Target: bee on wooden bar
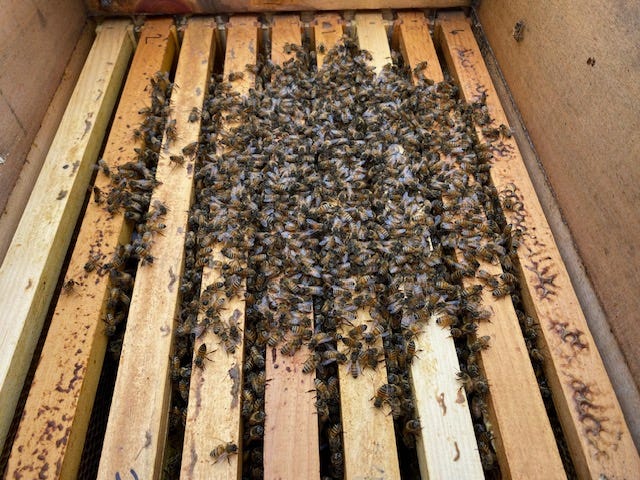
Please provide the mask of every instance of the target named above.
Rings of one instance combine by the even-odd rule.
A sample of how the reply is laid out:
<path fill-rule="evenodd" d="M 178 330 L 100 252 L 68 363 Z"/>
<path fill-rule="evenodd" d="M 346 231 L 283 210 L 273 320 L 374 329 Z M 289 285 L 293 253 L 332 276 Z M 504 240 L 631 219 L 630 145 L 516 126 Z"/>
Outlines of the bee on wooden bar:
<path fill-rule="evenodd" d="M 189 114 L 188 119 L 188 123 L 193 123 L 197 122 L 200 117 L 201 119 L 201 111 L 197 107 L 193 107 Z"/>
<path fill-rule="evenodd" d="M 198 142 L 196 141 L 190 143 L 184 147 L 182 148 L 182 152 L 185 156 L 189 157 L 193 157 L 197 152 L 198 146 Z"/>
<path fill-rule="evenodd" d="M 231 442 L 220 444 L 210 451 L 210 455 L 214 460 L 214 464 L 222 460 L 226 459 L 230 456 L 238 453 L 238 447 L 235 443 Z"/>
<path fill-rule="evenodd" d="M 89 259 L 85 264 L 83 269 L 87 272 L 91 272 L 95 270 L 99 266 L 100 254 L 92 254 Z"/>
<path fill-rule="evenodd" d="M 207 348 L 205 343 L 202 343 L 199 347 L 196 353 L 194 360 L 194 365 L 203 371 L 205 364 L 205 360 L 208 360 L 208 353 L 214 353 L 212 352 L 208 352 Z"/>

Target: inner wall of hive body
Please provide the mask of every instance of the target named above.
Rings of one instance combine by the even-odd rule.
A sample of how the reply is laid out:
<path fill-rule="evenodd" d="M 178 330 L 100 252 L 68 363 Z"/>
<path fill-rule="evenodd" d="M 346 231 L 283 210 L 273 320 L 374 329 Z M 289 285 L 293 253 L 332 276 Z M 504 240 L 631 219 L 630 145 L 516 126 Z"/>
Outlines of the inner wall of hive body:
<path fill-rule="evenodd" d="M 443 472 L 465 464 L 467 474 L 497 477 L 510 464 L 492 426 L 497 415 L 488 399 L 500 378 L 483 359 L 500 339 L 487 329 L 496 310 L 508 309 L 511 333 L 524 347 L 529 386 L 545 419 L 539 428 L 549 432 L 554 461 L 572 477 L 573 468 L 548 392 L 534 320 L 521 305 L 516 253 L 521 232 L 504 218 L 502 207 L 519 208 L 516 190 L 495 191 L 488 173 L 493 153 L 512 134 L 507 126 L 491 124 L 484 101 L 462 103 L 456 85 L 443 75 L 435 50 L 414 49 L 401 25 L 417 25 L 423 35 L 430 35 L 428 19 L 419 12 L 386 18 L 379 14 L 319 15 L 307 23 L 295 15 L 194 19 L 180 22 L 177 35 L 183 45 L 175 70 L 152 74 L 139 125 L 130 129 L 137 146 L 120 166 L 98 161 L 98 175 L 107 186 L 93 188 L 92 201 L 125 221 L 133 233 L 112 251 L 85 259 L 86 274 L 109 275 L 110 283 L 102 317 L 109 342 L 108 355 L 127 357 L 129 351 L 155 348 L 153 341 L 140 346 L 127 311 L 154 311 L 157 302 L 140 303 L 143 280 L 154 297 L 171 293 L 176 300 L 173 318 L 157 319 L 161 338 L 171 334 L 169 361 L 158 366 L 158 377 L 170 394 L 158 407 L 167 424 L 158 459 L 140 467 L 134 436 L 107 430 L 101 466 L 87 459 L 95 449 L 85 444 L 84 470 L 105 478 L 109 472 L 161 473 L 168 478 L 239 472 L 242 478 L 339 478 L 369 474 L 381 468 L 392 478 L 414 478 L 439 472 L 431 451 L 446 459 Z M 433 415 L 456 423 L 455 441 L 434 441 L 438 427 L 429 423 Z M 203 55 L 208 62 L 199 73 L 206 81 L 187 92 L 188 67 Z M 182 256 L 163 247 L 171 236 L 180 238 L 184 257 L 162 270 L 167 255 Z M 114 466 L 119 460 L 111 447 L 122 440 L 132 447 L 131 463 Z M 432 394 L 425 377 L 444 378 Z M 210 39 L 210 50 L 198 50 L 201 38 Z M 76 280 L 65 281 L 70 296 Z"/>

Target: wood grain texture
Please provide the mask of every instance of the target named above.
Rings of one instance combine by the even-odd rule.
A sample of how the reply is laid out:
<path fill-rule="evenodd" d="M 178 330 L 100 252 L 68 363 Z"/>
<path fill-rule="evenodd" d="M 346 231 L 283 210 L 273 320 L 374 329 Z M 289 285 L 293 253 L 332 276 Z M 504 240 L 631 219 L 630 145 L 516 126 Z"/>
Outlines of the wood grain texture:
<path fill-rule="evenodd" d="M 14 186 L 9 195 L 5 206 L 0 215 L 0 263 L 2 262 L 36 181 L 67 105 L 95 38 L 95 26 L 92 22 L 86 24 L 66 67 L 59 85 L 52 99 L 42 120 L 41 125 L 32 143 Z"/>
<path fill-rule="evenodd" d="M 141 13 L 164 14 L 191 13 L 253 13 L 299 11 L 334 10 L 365 10 L 393 8 L 446 8 L 466 6 L 470 5 L 470 0 L 396 0 L 390 3 L 379 0 L 349 0 L 345 1 L 333 0 L 300 0 L 296 1 L 270 0 L 166 0 L 160 3 L 149 0 L 121 0 L 117 2 L 109 2 L 107 6 L 99 0 L 85 0 L 90 13 L 104 15 Z"/>
<path fill-rule="evenodd" d="M 636 99 L 640 97 L 640 48 L 640 2 L 589 2 L 577 11 L 572 1 L 530 3 L 522 0 L 508 2 L 490 0 L 482 3 L 478 13 L 501 68 L 512 92 L 576 245 L 615 335 L 635 378 L 636 385 L 640 386 L 640 327 L 637 321 L 640 308 L 640 255 L 636 242 L 628 240 L 640 238 L 639 182 L 640 143 L 637 139 L 640 125 Z M 524 39 L 516 43 L 511 35 L 513 26 L 520 19 L 525 21 Z M 593 65 L 586 63 L 591 57 Z"/>
<path fill-rule="evenodd" d="M 30 2 L 3 0 L 0 4 L 0 36 L 2 40 L 0 47 L 0 142 L 0 211 L 4 211 L 8 197 L 13 188 L 49 104 L 58 87 L 67 63 L 81 34 L 86 19 L 82 0 L 37 0 Z"/>
<path fill-rule="evenodd" d="M 317 68 L 321 69 L 326 54 L 333 46 L 339 42 L 343 35 L 342 19 L 339 14 L 333 13 L 323 13 L 315 15 L 314 35 L 317 58 Z"/>
<path fill-rule="evenodd" d="M 242 337 L 234 353 L 227 353 L 223 344 L 219 344 L 219 337 L 208 328 L 196 342 L 195 349 L 204 342 L 211 353 L 204 369 L 193 367 L 190 388 L 181 470 L 181 479 L 240 479 L 242 465 L 241 394 L 244 376 L 243 367 L 244 349 L 245 307 L 244 292 L 247 284 L 243 281 L 241 291 L 232 298 L 227 298 L 221 310 L 225 318 L 237 310 L 241 313 L 236 322 Z M 227 28 L 226 50 L 224 62 L 224 76 L 226 80 L 231 73 L 243 72 L 244 76 L 231 82 L 233 91 L 246 95 L 255 84 L 255 76 L 246 69 L 246 64 L 256 64 L 258 49 L 258 19 L 254 16 L 235 16 L 230 18 Z M 214 244 L 210 267 L 203 268 L 202 291 L 223 278 L 221 268 L 212 265 L 229 259 L 222 255 L 222 244 Z M 233 442 L 239 447 L 239 453 L 216 462 L 209 454 L 217 445 Z M 231 130 L 234 125 L 230 123 L 222 127 Z"/>
<path fill-rule="evenodd" d="M 385 363 L 380 363 L 377 369 L 363 369 L 358 377 L 354 378 L 345 366 L 338 368 L 340 387 L 340 399 L 344 449 L 345 479 L 400 478 L 393 419 L 388 408 L 375 408 L 371 400 L 377 389 L 387 382 L 387 371 Z M 378 70 L 390 60 L 390 51 L 381 14 L 358 14 L 355 19 L 360 48 L 368 50 L 373 54 L 372 63 Z M 355 325 L 366 324 L 369 331 L 373 329 L 374 323 L 368 311 L 361 308 L 356 313 Z M 382 337 L 378 337 L 372 347 L 383 351 Z M 346 326 L 338 329 L 339 334 L 347 337 L 350 327 Z M 347 346 L 340 343 L 337 349 L 349 357 Z M 326 44 L 329 50 L 333 45 Z"/>
<path fill-rule="evenodd" d="M 419 353 L 411 364 L 411 381 L 423 434 L 417 439 L 417 450 L 422 478 L 451 478 L 480 479 L 484 478 L 468 404 L 455 375 L 460 369 L 453 339 L 448 328 L 440 328 L 434 316 L 425 326 L 422 333 L 416 335 L 416 348 Z M 420 63 L 426 61 L 428 66 L 421 73 L 436 82 L 442 82 L 444 78 L 430 34 L 427 20 L 422 12 L 398 12 L 397 33 L 399 44 L 405 63 L 413 70 Z"/>
<path fill-rule="evenodd" d="M 185 30 L 174 81 L 176 86 L 172 93 L 171 110 L 167 121 L 175 120 L 176 139 L 170 142 L 165 134 L 155 177 L 160 183 L 152 193 L 151 204 L 157 200 L 166 205 L 167 213 L 161 218 L 166 227 L 163 235 L 155 235 L 151 249 L 154 260 L 152 265 L 140 265 L 137 270 L 118 370 L 98 474 L 98 479 L 110 479 L 134 471 L 141 479 L 161 478 L 170 400 L 170 357 L 173 346 L 173 329 L 179 305 L 179 289 L 184 267 L 184 242 L 193 188 L 194 165 L 190 158 L 183 166 L 170 163 L 170 155 L 181 155 L 183 147 L 199 139 L 200 121 L 190 122 L 189 115 L 194 107 L 202 108 L 212 65 L 213 38 L 215 23 L 210 17 L 190 18 Z"/>
<path fill-rule="evenodd" d="M 521 155 L 552 232 L 593 337 L 618 399 L 636 447 L 640 446 L 640 416 L 635 415 L 640 409 L 640 391 L 608 322 L 604 310 L 597 297 L 593 284 L 587 275 L 568 226 L 565 222 L 545 172 L 524 125 L 519 110 L 501 73 L 495 57 L 490 49 L 484 47 L 482 42 L 487 40 L 474 31 L 494 86 L 512 130 Z"/>
<path fill-rule="evenodd" d="M 554 401 L 579 475 L 595 477 L 601 476 L 626 478 L 640 473 L 640 461 L 614 392 L 573 289 L 568 275 L 514 139 L 502 138 L 494 151 L 495 158 L 491 171 L 491 178 L 499 193 L 510 192 L 522 203 L 521 207 L 509 209 L 503 206 L 508 222 L 523 230 L 518 256 L 521 278 L 524 279 L 522 291 L 526 309 L 537 317 L 540 327 L 540 336 L 548 357 L 545 363 L 545 371 L 552 387 Z M 439 21 L 445 56 L 460 85 L 463 96 L 469 101 L 477 100 L 482 91 L 486 93 L 489 112 L 496 125 L 508 124 L 469 24 L 463 14 L 445 14 Z"/>
<path fill-rule="evenodd" d="M 320 471 L 318 421 L 314 395 L 314 384 L 315 372 L 308 374 L 302 372 L 304 363 L 310 353 L 307 348 L 301 348 L 292 356 L 284 355 L 278 352 L 277 347 L 267 348 L 266 363 L 266 376 L 268 381 L 265 396 L 264 477 L 284 480 L 311 479 L 319 479 Z M 285 53 L 285 45 L 289 44 L 302 45 L 301 24 L 299 15 L 278 15 L 273 18 L 271 33 L 271 59 L 274 64 L 281 65 L 291 58 L 295 58 L 295 53 Z M 310 328 L 313 329 L 313 313 L 309 314 Z M 275 278 L 273 282 L 280 282 L 281 278 Z"/>
<path fill-rule="evenodd" d="M 490 348 L 479 352 L 480 364 L 489 383 L 488 414 L 495 438 L 495 446 L 501 473 L 508 478 L 566 478 L 553 433 L 546 412 L 512 301 L 509 296 L 498 298 L 494 297 L 489 289 L 485 288 L 482 293 L 481 304 L 492 314 L 489 319 L 478 324 L 477 337 L 489 337 Z M 481 269 L 496 277 L 503 273 L 502 267 L 477 258 Z M 462 283 L 465 289 L 477 282 L 464 277 Z M 528 443 L 528 438 L 536 438 L 535 446 Z M 545 458 L 545 462 L 540 462 L 539 458 Z"/>
<path fill-rule="evenodd" d="M 101 26 L 63 118 L 0 270 L 0 308 L 3 320 L 0 324 L 0 396 L 3 400 L 3 407 L 0 411 L 0 443 L 3 443 L 25 378 L 78 216 L 83 203 L 95 161 L 132 52 L 132 46 L 128 36 L 129 21 L 106 21 Z"/>
<path fill-rule="evenodd" d="M 387 22 L 383 18 L 381 14 L 375 13 L 356 13 L 355 18 L 355 24 L 360 48 L 369 51 L 372 56 L 371 64 L 374 68 L 376 73 L 379 74 L 384 66 L 392 62 L 390 48 L 387 38 L 386 29 Z"/>
<path fill-rule="evenodd" d="M 87 206 L 64 282 L 74 280 L 76 284 L 71 294 L 63 294 L 58 298 L 53 317 L 8 463 L 7 472 L 10 477 L 37 475 L 47 473 L 55 478 L 72 478 L 76 477 L 93 403 L 104 358 L 107 340 L 102 319 L 111 286 L 108 275 L 99 271 L 85 272 L 84 265 L 92 256 L 98 255 L 100 264 L 108 262 L 118 243 L 126 243 L 132 230 L 124 221 L 122 214 L 111 215 L 100 205 L 92 201 Z M 128 161 L 137 145 L 132 136 L 131 127 L 140 123 L 143 117 L 137 112 L 149 103 L 149 78 L 157 71 L 170 69 L 175 45 L 169 34 L 172 20 L 149 20 L 141 32 L 139 47 L 136 51 L 102 158 L 115 170 L 117 166 Z M 94 184 L 103 191 L 109 191 L 110 179 L 101 173 Z M 52 424 L 61 433 L 52 435 Z"/>

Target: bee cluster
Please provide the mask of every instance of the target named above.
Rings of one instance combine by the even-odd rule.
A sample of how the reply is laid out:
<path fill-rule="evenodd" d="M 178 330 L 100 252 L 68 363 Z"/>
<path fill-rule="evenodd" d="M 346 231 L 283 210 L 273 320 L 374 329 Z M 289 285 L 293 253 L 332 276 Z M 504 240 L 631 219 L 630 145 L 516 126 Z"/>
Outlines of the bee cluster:
<path fill-rule="evenodd" d="M 411 389 L 410 366 L 417 356 L 416 339 L 426 322 L 434 321 L 452 332 L 460 362 L 459 378 L 468 395 L 483 465 L 488 472 L 497 469 L 491 433 L 485 426 L 488 385 L 478 364 L 478 353 L 489 346 L 487 338 L 476 336 L 477 324 L 490 316 L 481 303 L 481 292 L 488 288 L 495 297 L 518 294 L 513 265 L 519 233 L 504 222 L 494 188 L 489 184 L 490 146 L 477 140 L 474 126 L 490 124 L 484 102 L 470 105 L 459 100 L 456 86 L 448 82 L 436 84 L 422 77 L 415 86 L 410 80 L 411 72 L 396 61 L 377 76 L 369 64 L 370 56 L 347 37 L 327 55 L 320 70 L 306 47 L 286 46 L 296 57 L 278 67 L 267 60 L 248 68 L 257 73 L 257 85 L 244 98 L 233 91 L 232 83 L 244 75 L 238 71 L 224 79 L 214 74 L 203 109 L 193 108 L 193 122 L 202 117 L 201 139 L 170 160 L 182 164 L 187 156 L 196 158 L 195 197 L 190 211 L 185 244 L 185 269 L 180 288 L 182 297 L 171 373 L 175 391 L 170 422 L 178 446 L 186 415 L 191 369 L 205 367 L 208 352 L 219 347 L 232 354 L 244 340 L 244 380 L 240 397 L 244 428 L 242 444 L 244 478 L 262 478 L 262 445 L 264 432 L 265 354 L 276 347 L 282 356 L 309 349 L 303 372 L 316 375 L 316 404 L 321 435 L 322 475 L 327 478 L 344 477 L 338 369 L 358 378 L 365 369 L 387 368 L 387 382 L 376 386 L 372 408 L 389 407 L 403 445 L 411 449 L 420 430 Z M 120 248 L 110 269 L 115 277 L 128 274 L 121 268 L 129 257 L 152 265 L 152 239 L 162 228 L 163 205 L 149 205 L 162 132 L 171 136 L 171 125 L 165 124 L 171 83 L 162 75 L 153 79 L 152 105 L 146 122 L 136 135 L 144 136 L 145 145 L 135 160 L 110 173 L 114 186 L 105 199 L 110 210 L 124 209 L 126 218 L 138 223 L 131 244 Z M 240 439 L 227 439 L 211 451 L 216 460 L 237 453 Z M 238 325 L 242 312 L 226 310 L 226 300 L 237 296 L 247 301 L 244 330 Z M 206 329 L 216 334 L 220 345 L 201 345 L 193 362 L 193 343 Z M 505 273 L 496 277 L 481 269 L 479 260 L 503 265 Z M 535 328 L 524 314 L 522 319 L 531 351 L 535 351 Z M 212 284 L 202 285 L 202 269 L 211 267 L 222 275 Z M 221 249 L 222 258 L 213 259 L 214 249 Z M 498 127 L 495 137 L 511 133 Z M 364 310 L 372 321 L 359 321 Z"/>
<path fill-rule="evenodd" d="M 140 146 L 135 149 L 135 158 L 114 168 L 101 158 L 98 163 L 100 173 L 109 177 L 111 186 L 108 192 L 104 192 L 97 186 L 93 186 L 93 202 L 105 205 L 105 209 L 110 213 L 122 212 L 129 224 L 134 226 L 130 243 L 118 246 L 110 261 L 106 263 L 101 263 L 104 256 L 100 251 L 92 254 L 84 266 L 86 272 L 96 271 L 98 275 L 109 274 L 111 286 L 103 319 L 106 325 L 105 333 L 111 339 L 109 349 L 117 359 L 121 348 L 124 322 L 126 318 L 138 262 L 143 265 L 153 263 L 153 257 L 150 252 L 153 235 L 162 231 L 164 226 L 161 222 L 161 218 L 166 212 L 164 205 L 157 201 L 151 203 L 151 196 L 153 189 L 157 184 L 155 173 L 170 106 L 170 97 L 173 86 L 166 72 L 159 72 L 150 79 L 151 90 L 150 106 L 139 110 L 144 119 L 139 128 L 134 131 L 134 138 L 139 141 Z"/>

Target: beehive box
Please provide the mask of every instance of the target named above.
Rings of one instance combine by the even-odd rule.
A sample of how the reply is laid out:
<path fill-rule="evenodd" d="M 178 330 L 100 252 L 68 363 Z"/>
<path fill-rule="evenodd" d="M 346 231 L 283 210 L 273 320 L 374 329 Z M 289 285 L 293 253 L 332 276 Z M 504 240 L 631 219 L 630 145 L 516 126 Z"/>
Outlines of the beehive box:
<path fill-rule="evenodd" d="M 491 348 L 482 352 L 482 366 L 490 385 L 488 417 L 501 476 L 523 478 L 563 478 L 562 455 L 569 456 L 579 478 L 638 478 L 637 422 L 632 413 L 638 404 L 636 347 L 638 330 L 631 320 L 637 317 L 638 263 L 633 249 L 616 248 L 620 238 L 632 239 L 638 224 L 633 202 L 638 142 L 628 143 L 639 125 L 625 98 L 636 98 L 624 60 L 638 57 L 629 25 L 639 16 L 594 5 L 600 16 L 556 6 L 566 23 L 560 30 L 555 16 L 523 3 L 482 2 L 476 10 L 440 10 L 468 4 L 444 1 L 399 3 L 381 14 L 369 1 L 346 5 L 168 4 L 161 9 L 124 2 L 50 2 L 28 6 L 14 3 L 3 21 L 7 33 L 1 83 L 4 100 L 0 143 L 3 214 L 1 232 L 4 261 L 0 275 L 2 298 L 2 437 L 7 439 L 2 463 L 8 477 L 83 477 L 91 448 L 98 448 L 99 477 L 160 477 L 173 453 L 165 447 L 171 394 L 169 384 L 173 321 L 179 289 L 171 281 L 180 277 L 182 257 L 167 252 L 182 251 L 183 237 L 164 236 L 155 246 L 158 262 L 138 272 L 102 451 L 86 433 L 101 415 L 96 395 L 107 344 L 102 319 L 109 289 L 108 279 L 86 271 L 85 264 L 98 251 L 106 254 L 130 234 L 125 223 L 105 223 L 104 211 L 90 202 L 81 213 L 97 156 L 110 159 L 133 147 L 131 131 L 140 121 L 138 112 L 148 104 L 148 79 L 157 71 L 175 69 L 176 92 L 172 97 L 179 149 L 197 139 L 199 127 L 186 119 L 194 105 L 202 102 L 211 68 L 236 73 L 255 60 L 264 40 L 271 43 L 272 62 L 285 63 L 284 45 L 312 38 L 320 63 L 326 49 L 349 29 L 380 70 L 394 50 L 412 67 L 427 60 L 429 77 L 439 80 L 443 69 L 458 81 L 462 96 L 472 102 L 482 91 L 495 125 L 512 123 L 515 138 L 506 138 L 490 177 L 499 192 L 511 191 L 526 211 L 513 213 L 528 230 L 518 254 L 524 306 L 539 324 L 540 347 L 557 417 L 548 419 L 509 298 L 491 301 L 494 316 L 477 334 L 491 336 Z M 420 475 L 438 478 L 473 478 L 482 476 L 468 405 L 454 374 L 459 368 L 452 340 L 446 331 L 431 321 L 416 340 L 420 352 L 410 367 L 413 393 L 422 431 L 416 449 Z M 206 368 L 191 378 L 180 477 L 224 478 L 241 476 L 243 430 L 238 393 L 244 351 L 241 347 L 231 356 L 222 350 L 209 354 Z M 267 357 L 263 465 L 265 478 L 318 478 L 323 470 L 312 375 L 300 374 L 306 355 Z M 386 371 L 380 366 L 365 383 L 339 371 L 344 468 L 346 478 L 397 478 L 417 473 L 398 460 L 392 417 L 372 407 L 371 397 L 385 381 Z M 165 176 L 154 194 L 168 202 L 171 221 L 185 223 L 192 189 L 189 176 L 180 179 L 167 157 Z M 489 49 L 493 48 L 574 237 L 569 237 Z M 126 20 L 123 13 L 200 13 L 177 28 L 172 18 Z M 610 18 L 614 27 L 607 41 L 584 36 L 594 18 Z M 239 444 L 240 454 L 221 451 L 224 461 L 214 461 L 209 453 L 227 442 Z M 551 424 L 559 420 L 567 452 L 559 452 Z M 251 87 L 249 76 L 234 85 L 243 93 Z M 589 276 L 585 276 L 570 239 L 574 239 Z M 552 76 L 559 64 L 568 72 L 565 79 Z M 88 13 L 106 15 L 97 28 Z M 598 117 L 618 127 L 603 132 Z M 610 90 L 624 93 L 614 99 L 597 93 Z M 624 174 L 605 174 L 605 162 Z M 157 295 L 157 285 L 168 284 L 166 295 Z M 243 301 L 224 307 L 244 311 Z M 337 14 L 308 12 L 341 8 Z M 546 49 L 554 38 L 562 48 Z M 216 343 L 206 335 L 197 344 Z M 480 20 L 474 36 L 472 20 Z"/>

